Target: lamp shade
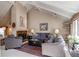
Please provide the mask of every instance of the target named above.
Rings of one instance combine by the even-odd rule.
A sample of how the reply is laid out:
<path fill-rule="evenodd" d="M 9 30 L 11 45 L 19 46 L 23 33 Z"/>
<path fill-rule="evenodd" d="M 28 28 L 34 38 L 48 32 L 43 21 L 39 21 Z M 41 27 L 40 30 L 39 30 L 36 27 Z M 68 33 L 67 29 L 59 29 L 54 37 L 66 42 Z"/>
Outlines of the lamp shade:
<path fill-rule="evenodd" d="M 55 34 L 59 34 L 60 30 L 59 32 L 59 29 L 55 29 Z"/>
<path fill-rule="evenodd" d="M 34 33 L 34 29 L 31 29 L 31 33 Z"/>

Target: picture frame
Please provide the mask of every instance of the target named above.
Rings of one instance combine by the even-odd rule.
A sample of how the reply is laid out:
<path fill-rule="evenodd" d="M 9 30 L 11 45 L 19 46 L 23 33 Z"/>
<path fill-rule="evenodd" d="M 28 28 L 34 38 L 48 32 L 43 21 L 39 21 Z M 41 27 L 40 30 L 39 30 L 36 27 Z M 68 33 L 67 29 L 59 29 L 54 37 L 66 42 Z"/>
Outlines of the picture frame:
<path fill-rule="evenodd" d="M 24 19 L 21 15 L 20 17 L 19 26 L 21 27 L 25 27 L 24 20 Z"/>
<path fill-rule="evenodd" d="M 40 23 L 40 31 L 47 31 L 48 29 L 48 23 Z"/>

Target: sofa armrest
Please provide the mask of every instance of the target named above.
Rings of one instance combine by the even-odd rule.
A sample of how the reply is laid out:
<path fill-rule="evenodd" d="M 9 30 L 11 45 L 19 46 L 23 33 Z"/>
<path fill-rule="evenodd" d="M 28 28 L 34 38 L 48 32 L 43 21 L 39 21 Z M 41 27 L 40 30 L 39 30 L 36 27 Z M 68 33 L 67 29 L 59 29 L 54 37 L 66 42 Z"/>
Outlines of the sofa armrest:
<path fill-rule="evenodd" d="M 66 51 L 64 51 L 63 46 L 62 48 L 59 44 L 49 43 L 43 43 L 42 46 L 42 55 L 45 55 L 55 57 L 65 57 L 66 53 L 65 55 Z"/>

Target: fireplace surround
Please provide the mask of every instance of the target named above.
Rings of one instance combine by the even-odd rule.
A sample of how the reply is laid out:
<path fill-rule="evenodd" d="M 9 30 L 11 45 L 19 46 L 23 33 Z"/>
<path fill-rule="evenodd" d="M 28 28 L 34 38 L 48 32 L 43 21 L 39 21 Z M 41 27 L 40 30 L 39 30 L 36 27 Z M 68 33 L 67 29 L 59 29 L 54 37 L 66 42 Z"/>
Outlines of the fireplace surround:
<path fill-rule="evenodd" d="M 27 31 L 17 31 L 17 36 L 21 36 L 23 38 L 23 42 L 26 40 L 27 36 Z"/>

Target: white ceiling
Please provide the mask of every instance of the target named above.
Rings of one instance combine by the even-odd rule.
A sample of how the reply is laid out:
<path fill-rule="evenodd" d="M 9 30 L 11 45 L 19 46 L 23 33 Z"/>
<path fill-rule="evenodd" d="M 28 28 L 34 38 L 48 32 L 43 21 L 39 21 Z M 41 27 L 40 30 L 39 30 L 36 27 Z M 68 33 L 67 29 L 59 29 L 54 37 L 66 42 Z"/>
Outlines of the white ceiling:
<path fill-rule="evenodd" d="M 70 12 L 75 12 L 79 11 L 79 7 L 78 9 L 79 5 L 79 1 L 69 1 L 71 2 L 65 1 L 60 1 L 56 2 L 58 1 L 51 2 L 47 1 L 48 2 L 42 2 L 53 6 L 60 8 L 64 10 L 66 10 Z"/>
<path fill-rule="evenodd" d="M 33 1 L 19 1 L 19 3 L 20 3 L 29 10 L 34 7 L 42 11 L 43 10 L 48 10 L 45 12 L 47 12 L 52 15 L 54 13 L 55 13 L 62 16 L 69 18 L 71 18 L 72 15 L 78 12 L 79 12 L 79 1 L 72 1 L 74 2 L 68 1 L 69 2 L 65 1 L 49 1 L 51 2 L 47 1 L 37 1 L 39 2 Z M 9 1 L 11 2 L 6 1 L 4 2 L 0 1 L 0 17 L 3 17 L 9 10 L 14 3 L 14 2 Z"/>
<path fill-rule="evenodd" d="M 49 14 L 52 14 L 53 12 L 59 15 L 69 18 L 71 18 L 72 15 L 78 12 L 79 12 L 79 1 L 42 1 L 36 2 L 38 1 L 32 2 L 34 1 L 28 2 L 30 1 L 27 2 L 23 1 L 19 2 L 21 3 L 25 6 L 27 7 L 27 5 L 31 5 L 34 6 L 39 9 L 39 10 L 44 9 L 52 13 Z"/>

